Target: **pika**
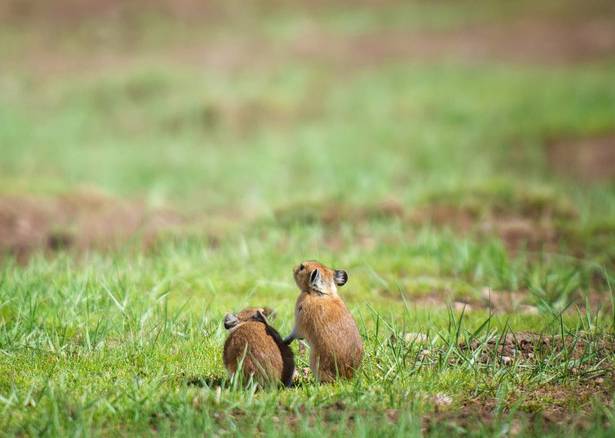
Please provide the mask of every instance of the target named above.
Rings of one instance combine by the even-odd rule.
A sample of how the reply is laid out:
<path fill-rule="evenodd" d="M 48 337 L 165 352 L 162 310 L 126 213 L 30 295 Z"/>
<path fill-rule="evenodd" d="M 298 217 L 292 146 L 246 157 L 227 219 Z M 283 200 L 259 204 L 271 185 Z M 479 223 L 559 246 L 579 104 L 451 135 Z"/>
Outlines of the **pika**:
<path fill-rule="evenodd" d="M 290 386 L 294 372 L 294 355 L 289 346 L 285 344 L 277 331 L 269 325 L 267 318 L 274 312 L 268 308 L 247 308 L 236 314 L 226 314 L 224 320 L 224 327 L 230 332 L 225 342 L 223 353 L 223 360 L 225 367 L 231 376 L 235 374 L 241 365 L 244 381 L 248 381 L 251 375 L 261 386 L 275 384 L 281 382 L 286 386 Z"/>
<path fill-rule="evenodd" d="M 351 314 L 342 300 L 337 293 L 337 286 L 343 286 L 348 281 L 348 275 L 345 271 L 331 269 L 316 261 L 305 261 L 293 269 L 294 278 L 301 292 L 296 302 L 295 313 L 295 325 L 292 332 L 283 342 L 289 344 L 295 339 L 306 339 L 310 347 L 310 367 L 314 375 L 322 382 L 330 382 L 339 377 L 351 379 L 362 361 L 363 349 L 362 340 L 355 322 Z"/>

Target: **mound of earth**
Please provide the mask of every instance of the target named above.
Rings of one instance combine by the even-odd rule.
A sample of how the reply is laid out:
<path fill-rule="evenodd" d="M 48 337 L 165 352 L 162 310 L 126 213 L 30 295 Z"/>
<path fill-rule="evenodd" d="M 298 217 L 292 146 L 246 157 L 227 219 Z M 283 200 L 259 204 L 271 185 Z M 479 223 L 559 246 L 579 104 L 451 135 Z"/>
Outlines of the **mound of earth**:
<path fill-rule="evenodd" d="M 575 178 L 587 182 L 615 181 L 615 134 L 606 135 L 587 138 L 563 139 L 551 142 L 547 146 L 547 156 L 548 162 L 554 171 L 561 175 Z"/>
<path fill-rule="evenodd" d="M 45 252 L 72 249 L 83 250 L 91 248 L 107 249 L 137 237 L 146 243 L 151 242 L 161 232 L 181 224 L 183 220 L 179 215 L 169 210 L 151 209 L 141 202 L 132 202 L 120 200 L 96 193 L 76 193 L 51 198 L 11 196 L 0 196 L 0 255 L 12 255 L 22 262 L 34 252 L 39 251 Z"/>

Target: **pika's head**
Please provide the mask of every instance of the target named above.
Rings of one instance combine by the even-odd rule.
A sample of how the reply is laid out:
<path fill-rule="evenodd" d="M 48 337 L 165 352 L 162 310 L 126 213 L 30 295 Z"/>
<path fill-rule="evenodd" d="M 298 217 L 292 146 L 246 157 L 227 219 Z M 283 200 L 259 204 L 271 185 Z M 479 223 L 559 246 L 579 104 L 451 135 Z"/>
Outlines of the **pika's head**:
<path fill-rule="evenodd" d="M 343 286 L 348 281 L 348 275 L 346 271 L 332 269 L 316 261 L 305 261 L 295 267 L 293 271 L 295 280 L 298 286 L 302 292 L 316 293 L 320 294 L 337 295 L 337 286 Z"/>
<path fill-rule="evenodd" d="M 262 307 L 258 308 L 254 307 L 249 307 L 237 313 L 227 313 L 224 318 L 224 327 L 228 330 L 235 328 L 241 324 L 250 321 L 256 321 L 268 324 L 268 319 L 273 319 L 275 312 L 270 307 Z"/>

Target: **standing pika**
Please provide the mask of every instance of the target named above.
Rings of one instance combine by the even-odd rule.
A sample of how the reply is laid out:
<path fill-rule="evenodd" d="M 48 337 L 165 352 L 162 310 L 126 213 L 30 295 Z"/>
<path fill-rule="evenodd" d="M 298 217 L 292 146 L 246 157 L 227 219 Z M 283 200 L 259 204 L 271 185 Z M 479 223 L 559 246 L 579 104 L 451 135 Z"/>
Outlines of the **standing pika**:
<path fill-rule="evenodd" d="M 281 381 L 286 387 L 290 385 L 294 371 L 294 355 L 289 346 L 285 344 L 277 331 L 268 324 L 267 317 L 272 314 L 272 310 L 267 308 L 247 308 L 236 314 L 226 314 L 224 320 L 224 327 L 229 331 L 229 335 L 224 344 L 223 359 L 225 367 L 231 376 L 235 374 L 241 365 L 245 382 L 252 376 L 262 386 L 275 383 Z"/>
<path fill-rule="evenodd" d="M 332 382 L 336 377 L 351 378 L 361 362 L 363 351 L 362 340 L 353 317 L 337 293 L 337 286 L 342 286 L 349 280 L 346 271 L 331 269 L 315 261 L 305 261 L 293 269 L 294 278 L 301 292 L 296 302 L 295 315 L 295 326 L 292 332 L 283 342 L 289 344 L 295 339 L 306 339 L 310 347 L 310 366 L 313 373 L 321 382 Z"/>

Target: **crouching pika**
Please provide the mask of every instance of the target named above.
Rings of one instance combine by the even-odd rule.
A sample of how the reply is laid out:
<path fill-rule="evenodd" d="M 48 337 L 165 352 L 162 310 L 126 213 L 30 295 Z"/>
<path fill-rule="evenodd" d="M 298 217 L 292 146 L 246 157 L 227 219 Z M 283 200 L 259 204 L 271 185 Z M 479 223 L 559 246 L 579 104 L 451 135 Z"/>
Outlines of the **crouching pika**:
<path fill-rule="evenodd" d="M 294 355 L 289 346 L 285 344 L 279 334 L 268 322 L 267 317 L 272 314 L 272 310 L 267 308 L 247 308 L 236 314 L 226 314 L 224 320 L 224 328 L 230 331 L 224 345 L 223 358 L 225 367 L 232 377 L 241 366 L 245 383 L 251 377 L 262 386 L 274 384 L 281 382 L 286 386 L 290 386 L 294 371 Z"/>
<path fill-rule="evenodd" d="M 296 302 L 295 313 L 295 326 L 292 332 L 283 342 L 289 344 L 295 339 L 305 339 L 310 347 L 310 367 L 314 375 L 322 382 L 331 382 L 338 377 L 351 379 L 362 360 L 363 350 L 362 340 L 355 322 L 351 314 L 337 293 L 337 286 L 342 286 L 347 282 L 348 276 L 345 271 L 331 269 L 316 261 L 306 261 L 295 267 L 293 272 L 296 283 L 300 290 L 300 294 Z"/>

